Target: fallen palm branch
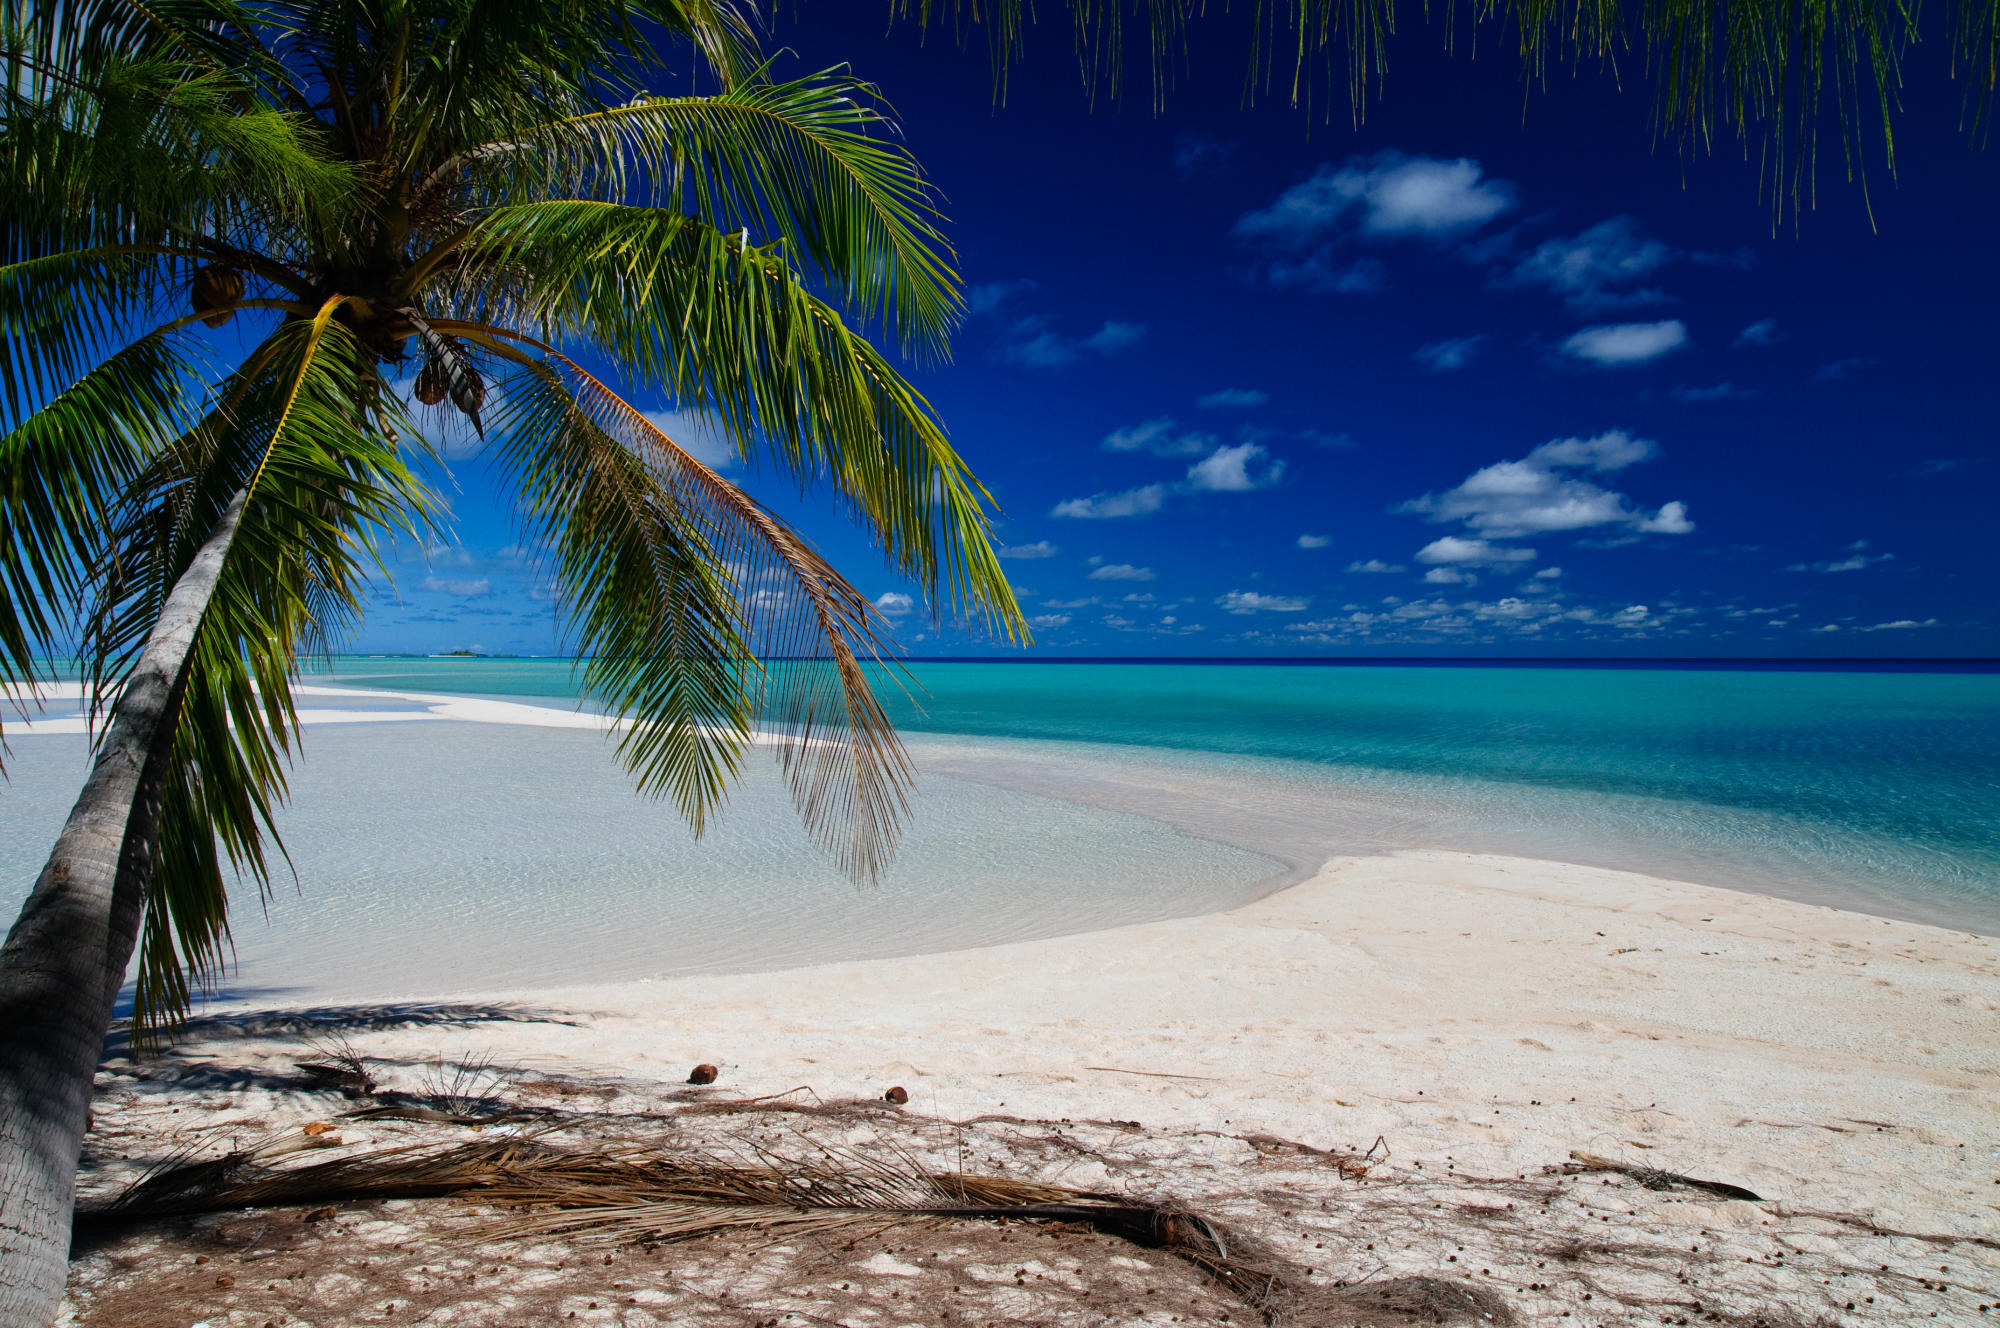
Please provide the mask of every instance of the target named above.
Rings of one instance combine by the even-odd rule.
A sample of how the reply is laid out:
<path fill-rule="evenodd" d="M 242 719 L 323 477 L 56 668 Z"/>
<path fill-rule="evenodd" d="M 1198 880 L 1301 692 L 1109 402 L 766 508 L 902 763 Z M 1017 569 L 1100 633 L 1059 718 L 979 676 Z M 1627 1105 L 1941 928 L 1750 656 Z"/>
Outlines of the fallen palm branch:
<path fill-rule="evenodd" d="M 1579 1151 L 1571 1151 L 1571 1162 L 1560 1169 L 1566 1173 L 1608 1172 L 1625 1175 L 1648 1189 L 1661 1190 L 1688 1188 L 1715 1194 L 1728 1199 L 1751 1202 L 1764 1202 L 1763 1197 L 1748 1189 L 1731 1183 L 1707 1180 L 1637 1164 L 1630 1164 Z"/>
<path fill-rule="evenodd" d="M 560 1150 L 528 1135 L 446 1145 L 409 1145 L 300 1165 L 272 1159 L 269 1144 L 206 1161 L 177 1161 L 153 1170 L 108 1204 L 77 1214 L 78 1229 L 95 1229 L 207 1212 L 376 1200 L 456 1197 L 528 1211 L 499 1228 L 503 1236 L 552 1235 L 625 1242 L 667 1243 L 725 1231 L 780 1233 L 883 1227 L 923 1220 L 973 1220 L 1076 1224 L 1187 1260 L 1268 1317 L 1305 1281 L 1295 1271 L 1251 1254 L 1217 1224 L 1176 1206 L 1002 1177 L 931 1171 L 910 1155 L 892 1150 L 887 1159 L 831 1149 L 803 1159 L 757 1150 L 745 1158 L 661 1151 L 641 1146 L 583 1151 Z"/>

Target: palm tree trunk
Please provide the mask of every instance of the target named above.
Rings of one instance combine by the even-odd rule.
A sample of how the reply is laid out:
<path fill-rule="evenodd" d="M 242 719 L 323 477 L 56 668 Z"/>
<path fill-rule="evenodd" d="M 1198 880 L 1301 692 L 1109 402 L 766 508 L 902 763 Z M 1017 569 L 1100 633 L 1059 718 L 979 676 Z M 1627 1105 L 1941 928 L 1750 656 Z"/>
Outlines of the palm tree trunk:
<path fill-rule="evenodd" d="M 46 1328 L 56 1315 L 66 1280 L 76 1172 L 101 1048 L 137 937 L 155 852 L 160 802 L 193 641 L 218 582 L 247 500 L 239 491 L 172 590 L 113 713 L 113 719 L 86 784 L 0 955 L 0 1328 Z"/>

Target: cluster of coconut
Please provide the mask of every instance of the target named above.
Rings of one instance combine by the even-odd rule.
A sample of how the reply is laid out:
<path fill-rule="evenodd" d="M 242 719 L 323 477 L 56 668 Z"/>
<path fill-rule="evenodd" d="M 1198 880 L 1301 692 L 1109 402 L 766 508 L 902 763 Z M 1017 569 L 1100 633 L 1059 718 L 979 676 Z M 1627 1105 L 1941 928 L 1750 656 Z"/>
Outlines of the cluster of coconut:
<path fill-rule="evenodd" d="M 448 352 L 439 346 L 446 339 L 431 336 L 431 352 L 416 377 L 413 391 L 417 400 L 427 406 L 437 406 L 449 397 L 452 404 L 477 425 L 488 391 L 481 375 L 454 341 Z M 216 264 L 197 269 L 190 284 L 190 304 L 206 326 L 217 329 L 231 321 L 247 290 L 242 272 L 226 265 Z M 415 331 L 415 326 L 406 320 L 396 331 L 399 339 Z"/>
<path fill-rule="evenodd" d="M 455 375 L 442 356 L 434 353 L 428 357 L 416 377 L 413 387 L 415 398 L 425 406 L 437 406 L 448 396 L 459 410 L 476 421 L 486 397 L 486 388 L 482 378 L 470 364 L 462 360 Z"/>

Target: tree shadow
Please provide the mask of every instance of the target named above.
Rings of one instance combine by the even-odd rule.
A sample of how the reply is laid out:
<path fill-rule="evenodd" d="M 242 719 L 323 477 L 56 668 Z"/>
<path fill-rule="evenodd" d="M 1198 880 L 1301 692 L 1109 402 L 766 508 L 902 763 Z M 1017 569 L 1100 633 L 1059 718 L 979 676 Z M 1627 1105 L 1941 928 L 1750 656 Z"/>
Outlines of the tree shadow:
<path fill-rule="evenodd" d="M 121 1021 L 107 1034 L 101 1059 L 145 1059 L 196 1043 L 281 1038 L 322 1039 L 363 1032 L 426 1027 L 465 1027 L 495 1023 L 543 1023 L 577 1027 L 583 1022 L 574 1012 L 506 1003 L 413 1002 L 323 1006 L 295 1009 L 266 1009 L 191 1018 L 176 1031 L 158 1053 L 135 1052 L 129 1022 Z"/>

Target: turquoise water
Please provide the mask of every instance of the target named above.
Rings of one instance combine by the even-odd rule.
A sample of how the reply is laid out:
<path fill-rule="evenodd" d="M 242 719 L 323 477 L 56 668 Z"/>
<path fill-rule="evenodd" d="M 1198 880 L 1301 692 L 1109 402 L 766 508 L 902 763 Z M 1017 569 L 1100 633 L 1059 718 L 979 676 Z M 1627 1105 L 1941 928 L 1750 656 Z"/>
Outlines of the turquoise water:
<path fill-rule="evenodd" d="M 915 699 L 884 689 L 914 749 L 934 767 L 1162 815 L 1207 835 L 1282 849 L 1303 866 L 1313 853 L 1411 845 L 1492 849 L 1663 872 L 1989 931 L 2000 931 L 2000 673 L 1615 667 L 1296 667 L 1230 664 L 917 662 Z M 341 685 L 575 700 L 569 666 L 559 661 L 354 660 L 335 668 Z M 1207 778 L 1218 799 L 1261 804 L 1251 824 L 1130 789 L 1139 767 L 1160 788 Z M 1004 777 L 973 768 L 1004 751 L 1012 762 Z M 978 752 L 924 735 L 987 739 Z"/>
<path fill-rule="evenodd" d="M 1152 816 L 932 773 L 914 793 L 907 832 L 883 877 L 862 887 L 842 876 L 805 835 L 772 761 L 753 760 L 709 831 L 697 839 L 671 808 L 635 794 L 604 733 L 580 729 L 436 720 L 416 703 L 307 696 L 304 708 L 407 714 L 384 722 L 310 722 L 279 823 L 295 876 L 281 872 L 261 910 L 253 885 L 237 883 L 232 914 L 236 962 L 219 997 L 265 1005 L 391 1001 L 717 972 L 749 972 L 1013 942 L 1215 911 L 1257 898 L 1285 878 L 1287 862 L 1252 849 L 1193 834 Z M 25 733 L 9 724 L 6 784 L 0 784 L 0 911 L 11 917 L 32 885 L 87 770 L 88 740 L 79 733 Z M 51 717 L 77 709 L 54 703 Z"/>
<path fill-rule="evenodd" d="M 907 839 L 880 884 L 856 890 L 805 839 L 770 762 L 757 759 L 712 831 L 697 841 L 668 808 L 636 796 L 600 732 L 437 720 L 418 701 L 308 695 L 303 706 L 407 714 L 408 721 L 312 724 L 281 823 L 298 879 L 283 878 L 262 913 L 246 893 L 234 913 L 239 966 L 224 994 L 261 1001 L 370 1000 L 703 972 L 781 969 L 819 961 L 947 950 L 1210 912 L 1251 900 L 1339 856 L 1419 847 L 1491 852 L 1620 868 L 2000 934 L 2000 676 L 1994 673 L 921 662 L 916 696 L 886 692 L 920 773 Z M 19 906 L 84 775 L 85 739 L 9 729 L 8 783 L 0 786 L 0 910 Z M 568 709 L 582 705 L 565 662 L 350 657 L 305 682 L 363 690 L 494 697 Z"/>

